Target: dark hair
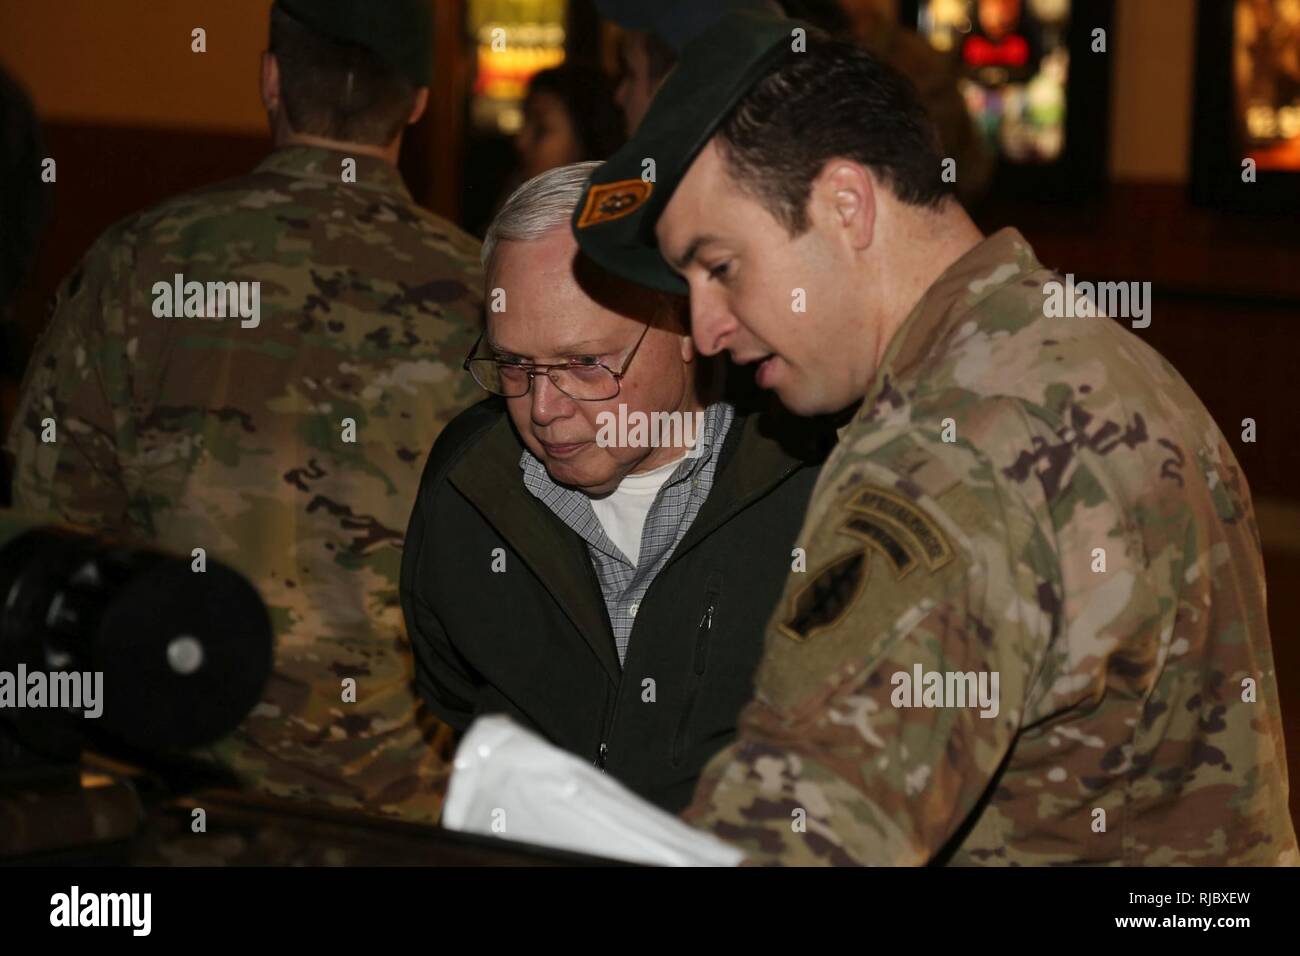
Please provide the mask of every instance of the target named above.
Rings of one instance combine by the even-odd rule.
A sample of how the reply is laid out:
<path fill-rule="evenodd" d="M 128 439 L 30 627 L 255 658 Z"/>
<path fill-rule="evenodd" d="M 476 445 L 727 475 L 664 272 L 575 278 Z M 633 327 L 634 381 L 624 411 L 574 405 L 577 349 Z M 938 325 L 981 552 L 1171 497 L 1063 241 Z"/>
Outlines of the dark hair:
<path fill-rule="evenodd" d="M 750 89 L 718 127 L 718 142 L 732 178 L 759 199 L 793 236 L 808 229 L 807 206 L 811 185 L 828 160 L 840 156 L 868 166 L 902 202 L 929 208 L 938 208 L 953 189 L 941 179 L 942 152 L 938 135 L 909 80 L 855 43 L 810 33 L 806 52 L 794 53 Z"/>
<path fill-rule="evenodd" d="M 624 123 L 622 114 L 615 102 L 611 83 L 603 71 L 595 67 L 567 64 L 542 70 L 532 77 L 527 94 L 549 93 L 561 101 L 570 118 L 582 152 L 581 158 L 585 160 L 606 159 L 621 146 L 624 140 Z"/>
<path fill-rule="evenodd" d="M 360 46 L 324 37 L 277 8 L 272 7 L 270 27 L 270 51 L 278 60 L 281 82 L 281 94 L 289 125 L 295 132 L 348 142 L 387 146 L 402 131 L 413 107 L 416 91 L 412 84 L 372 52 Z"/>

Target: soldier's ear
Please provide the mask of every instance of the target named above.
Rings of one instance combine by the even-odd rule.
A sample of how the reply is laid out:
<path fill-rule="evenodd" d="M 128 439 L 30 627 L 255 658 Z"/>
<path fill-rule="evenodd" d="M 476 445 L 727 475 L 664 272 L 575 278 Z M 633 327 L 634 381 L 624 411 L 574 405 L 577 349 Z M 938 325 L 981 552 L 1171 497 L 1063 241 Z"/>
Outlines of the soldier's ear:
<path fill-rule="evenodd" d="M 264 51 L 261 57 L 260 84 L 260 91 L 263 104 L 268 113 L 274 114 L 280 109 L 281 89 L 278 61 L 274 54 L 269 51 Z"/>
<path fill-rule="evenodd" d="M 815 220 L 821 217 L 826 225 L 843 238 L 854 251 L 861 251 L 871 244 L 876 213 L 876 183 L 867 168 L 856 162 L 845 159 L 831 159 L 813 182 L 809 200 L 809 216 Z"/>
<path fill-rule="evenodd" d="M 411 111 L 407 121 L 407 125 L 412 125 L 419 121 L 427 106 L 428 98 L 428 87 L 419 87 L 416 92 Z"/>

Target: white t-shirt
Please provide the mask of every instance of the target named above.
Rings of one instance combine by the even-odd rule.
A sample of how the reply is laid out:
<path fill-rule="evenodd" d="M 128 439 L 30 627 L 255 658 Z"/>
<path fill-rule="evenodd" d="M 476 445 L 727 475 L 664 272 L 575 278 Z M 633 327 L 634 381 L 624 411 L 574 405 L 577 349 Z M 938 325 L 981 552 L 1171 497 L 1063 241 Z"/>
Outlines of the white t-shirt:
<path fill-rule="evenodd" d="M 591 498 L 591 505 L 607 536 L 635 565 L 639 560 L 641 540 L 645 521 L 659 491 L 683 460 L 680 458 L 647 472 L 627 475 L 613 492 L 601 498 Z"/>

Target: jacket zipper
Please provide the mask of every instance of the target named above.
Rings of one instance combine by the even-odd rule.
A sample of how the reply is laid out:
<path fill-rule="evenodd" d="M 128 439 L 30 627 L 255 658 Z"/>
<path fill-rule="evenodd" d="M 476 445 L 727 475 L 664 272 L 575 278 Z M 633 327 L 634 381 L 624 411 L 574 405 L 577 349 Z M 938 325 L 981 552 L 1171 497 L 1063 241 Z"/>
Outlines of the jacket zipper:
<path fill-rule="evenodd" d="M 600 742 L 594 764 L 600 771 L 605 772 L 608 757 L 608 740 L 611 734 L 614 720 L 622 694 L 622 689 L 626 673 L 626 666 L 624 666 L 615 688 L 613 704 L 606 711 L 606 718 L 601 729 Z"/>
<path fill-rule="evenodd" d="M 721 585 L 719 572 L 715 570 L 709 579 L 707 606 L 698 628 L 694 665 L 697 678 L 703 674 L 707 653 L 707 642 Z M 607 764 L 609 749 L 608 742 L 622 693 L 623 680 L 627 670 L 625 661 L 615 692 L 613 707 L 607 709 L 600 735 L 600 742 L 592 765 L 604 772 Z M 685 727 L 698 691 L 698 679 L 691 691 L 679 725 L 678 734 L 673 746 L 674 764 L 680 760 L 679 752 L 683 749 Z M 753 494 L 734 503 L 714 525 L 718 528 L 747 507 L 758 495 Z M 679 549 L 675 551 L 641 600 L 643 604 L 655 589 L 655 583 L 691 548 Z M 805 465 L 799 461 L 791 464 L 772 482 L 762 488 L 763 495 L 783 482 Z M 733 452 L 730 430 L 719 459 L 719 470 L 726 466 L 730 457 L 729 451 Z M 599 583 L 588 561 L 588 567 L 599 591 Z M 739 432 L 735 440 L 739 442 Z"/>
<path fill-rule="evenodd" d="M 609 752 L 608 742 L 612 734 L 612 730 L 622 696 L 622 691 L 632 656 L 634 646 L 639 647 L 640 642 L 634 640 L 636 623 L 634 618 L 632 632 L 629 636 L 629 643 L 627 657 L 622 663 L 619 679 L 615 687 L 614 703 L 606 711 L 606 716 L 601 729 L 599 746 L 593 765 L 604 773 L 607 765 Z M 656 582 L 652 581 L 650 587 L 640 600 L 640 604 L 645 604 L 654 592 Z M 592 577 L 596 582 L 599 591 L 599 583 L 592 568 Z"/>
<path fill-rule="evenodd" d="M 705 671 L 707 659 L 708 643 L 712 628 L 713 619 L 720 590 L 720 586 L 715 577 L 710 583 L 706 608 L 698 626 L 693 662 L 694 681 L 682 711 L 672 749 L 672 761 L 675 766 L 679 764 L 683 755 L 686 732 L 699 690 L 700 679 Z"/>
<path fill-rule="evenodd" d="M 698 628 L 695 660 L 696 676 L 702 675 L 706 657 L 708 635 L 711 630 L 716 601 L 720 592 L 719 574 L 716 570 L 709 580 L 708 605 Z M 607 708 L 593 765 L 603 772 L 607 764 L 609 748 L 608 741 L 621 696 L 626 667 L 624 666 L 615 690 L 615 699 L 612 707 Z M 762 490 L 763 495 L 782 483 L 805 465 L 801 461 L 790 464 L 774 481 L 764 486 Z M 735 503 L 716 523 L 717 528 L 746 508 L 757 495 L 752 495 Z M 674 742 L 674 754 L 680 749 L 686 718 L 692 709 L 697 689 L 693 688 L 679 729 L 678 740 Z M 719 471 L 727 465 L 734 450 L 731 446 L 731 431 L 719 457 Z M 689 549 L 676 549 L 655 579 L 661 578 Z M 591 565 L 587 562 L 590 576 L 600 594 L 599 582 Z M 642 599 L 643 604 L 649 597 L 656 583 L 652 582 L 649 590 Z M 741 439 L 737 432 L 736 443 Z"/>
<path fill-rule="evenodd" d="M 714 612 L 721 588 L 721 574 L 715 570 L 710 576 L 707 583 L 706 609 L 697 628 L 697 637 L 693 665 L 697 679 L 690 692 L 673 746 L 674 762 L 679 762 L 686 722 L 691 712 L 698 689 L 698 677 L 703 674 L 707 657 L 708 636 L 711 631 Z M 628 668 L 625 660 L 616 686 L 613 705 L 606 712 L 606 717 L 601 728 L 600 741 L 593 765 L 604 773 L 608 762 L 609 750 L 608 743 L 622 696 L 622 691 Z M 652 582 L 650 588 L 641 600 L 642 605 L 649 599 L 657 582 Z M 632 653 L 633 633 L 629 638 L 629 658 Z M 666 565 L 657 577 L 661 577 L 666 569 Z"/>
<path fill-rule="evenodd" d="M 697 640 L 694 659 L 694 672 L 698 677 L 704 673 L 707 658 L 708 638 L 711 631 L 716 602 L 716 591 L 710 597 L 709 603 L 697 630 Z"/>

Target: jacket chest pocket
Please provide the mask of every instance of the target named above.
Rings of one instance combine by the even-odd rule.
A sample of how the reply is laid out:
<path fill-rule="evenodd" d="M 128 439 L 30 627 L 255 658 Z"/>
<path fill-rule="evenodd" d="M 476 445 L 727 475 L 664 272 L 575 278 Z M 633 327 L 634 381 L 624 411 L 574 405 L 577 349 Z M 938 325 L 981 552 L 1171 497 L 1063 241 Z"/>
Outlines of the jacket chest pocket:
<path fill-rule="evenodd" d="M 672 748 L 672 764 L 679 767 L 684 753 L 687 733 L 707 665 L 715 616 L 721 592 L 722 571 L 714 569 L 706 581 L 705 596 L 695 630 L 693 647 L 689 651 L 691 666 L 687 676 L 689 684 L 686 699 L 679 717 Z"/>

